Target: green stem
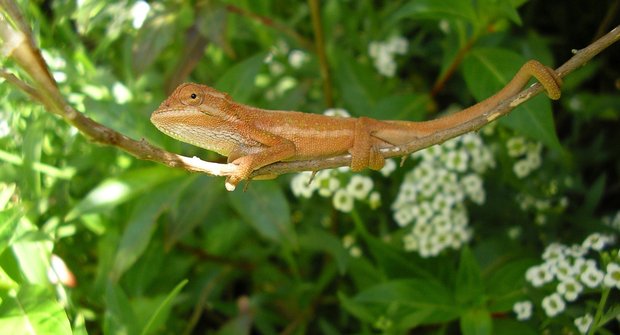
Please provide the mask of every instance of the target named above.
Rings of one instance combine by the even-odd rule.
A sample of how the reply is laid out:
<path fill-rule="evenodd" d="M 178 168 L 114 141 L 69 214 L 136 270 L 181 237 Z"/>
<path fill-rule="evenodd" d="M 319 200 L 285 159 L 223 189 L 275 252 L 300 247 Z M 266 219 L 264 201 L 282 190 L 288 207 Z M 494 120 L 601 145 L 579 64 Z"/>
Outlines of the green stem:
<path fill-rule="evenodd" d="M 596 331 L 599 327 L 599 323 L 603 314 L 603 313 L 611 288 L 607 287 L 606 286 L 603 290 L 595 316 L 588 332 L 588 335 L 592 335 L 596 333 Z"/>
<path fill-rule="evenodd" d="M 323 32 L 320 13 L 319 2 L 318 0 L 308 0 L 311 12 L 312 23 L 315 37 L 315 46 L 320 65 L 320 73 L 322 78 L 324 94 L 327 107 L 332 107 L 333 105 L 332 89 L 331 84 L 331 78 L 328 64 L 325 50 Z"/>

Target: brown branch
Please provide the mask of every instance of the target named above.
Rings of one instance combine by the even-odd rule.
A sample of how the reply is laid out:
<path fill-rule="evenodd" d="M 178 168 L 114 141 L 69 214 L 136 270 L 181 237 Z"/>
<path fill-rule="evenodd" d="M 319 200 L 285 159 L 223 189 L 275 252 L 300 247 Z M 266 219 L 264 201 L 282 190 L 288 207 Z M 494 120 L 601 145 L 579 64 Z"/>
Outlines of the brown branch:
<path fill-rule="evenodd" d="M 321 77 L 323 82 L 323 88 L 326 105 L 329 107 L 333 107 L 333 101 L 330 72 L 325 50 L 323 29 L 321 19 L 319 4 L 318 0 L 308 0 L 311 11 L 312 24 L 313 26 L 316 51 L 319 60 Z"/>
<path fill-rule="evenodd" d="M 3 43 L 0 48 L 4 54 L 11 57 L 32 79 L 33 85 L 28 85 L 5 71 L 0 72 L 1 76 L 36 100 L 41 102 L 49 112 L 59 115 L 85 135 L 97 142 L 118 147 L 139 159 L 155 161 L 173 167 L 179 167 L 190 171 L 201 172 L 218 176 L 227 176 L 236 172 L 236 164 L 220 164 L 203 161 L 196 157 L 190 158 L 165 151 L 142 140 L 134 140 L 100 124 L 77 111 L 64 100 L 47 68 L 45 63 L 34 43 L 31 33 L 15 27 L 9 21 L 14 22 L 18 21 L 10 11 L 0 12 L 0 39 Z M 477 129 L 508 113 L 517 106 L 542 91 L 540 84 L 535 85 L 506 100 L 492 110 L 481 116 L 452 128 L 441 131 L 429 136 L 419 138 L 405 145 L 381 150 L 385 158 L 405 155 Z M 350 165 L 351 159 L 350 155 L 341 155 L 325 159 L 276 163 L 254 171 L 253 177 L 303 171 L 313 171 Z M 575 51 L 575 56 L 555 71 L 561 78 L 579 67 L 620 38 L 620 25 L 584 49 Z M 1 0 L 3 5 L 8 4 L 16 8 L 10 0 Z M 6 20 L 4 15 L 9 15 L 11 20 Z"/>

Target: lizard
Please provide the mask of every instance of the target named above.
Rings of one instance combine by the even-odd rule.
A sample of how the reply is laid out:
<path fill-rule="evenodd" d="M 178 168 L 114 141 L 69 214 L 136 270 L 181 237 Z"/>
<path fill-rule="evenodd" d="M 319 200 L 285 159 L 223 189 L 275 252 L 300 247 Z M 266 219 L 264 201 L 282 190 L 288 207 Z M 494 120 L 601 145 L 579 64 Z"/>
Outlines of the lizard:
<path fill-rule="evenodd" d="M 416 122 L 412 121 L 378 120 L 367 117 L 352 118 L 331 116 L 293 111 L 267 110 L 235 102 L 228 94 L 205 85 L 190 83 L 182 83 L 173 92 L 151 115 L 151 122 L 162 132 L 178 140 L 227 156 L 228 162 L 237 165 L 236 171 L 227 177 L 225 187 L 232 191 L 240 181 L 248 179 L 253 171 L 274 162 L 305 160 L 331 157 L 348 153 L 351 155 L 351 170 L 355 172 L 368 168 L 379 171 L 386 162 L 380 152 L 381 148 L 403 145 L 414 140 L 468 121 L 492 109 L 507 98 L 517 93 L 534 77 L 543 85 L 548 96 L 555 101 L 560 98 L 561 80 L 553 70 L 533 59 L 524 64 L 511 80 L 500 91 L 470 107 L 455 113 L 432 120 Z"/>

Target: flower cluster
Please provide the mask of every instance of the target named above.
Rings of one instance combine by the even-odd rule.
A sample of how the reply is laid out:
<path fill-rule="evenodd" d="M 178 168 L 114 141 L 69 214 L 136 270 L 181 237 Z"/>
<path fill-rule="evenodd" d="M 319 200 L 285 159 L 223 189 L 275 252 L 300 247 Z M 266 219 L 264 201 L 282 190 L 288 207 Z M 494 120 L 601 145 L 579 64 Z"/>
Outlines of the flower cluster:
<path fill-rule="evenodd" d="M 290 90 L 294 88 L 299 84 L 296 78 L 287 73 L 293 72 L 302 68 L 309 61 L 310 57 L 306 52 L 296 49 L 291 50 L 288 44 L 284 40 L 275 44 L 275 45 L 267 56 L 264 61 L 267 66 L 267 73 L 258 74 L 255 79 L 256 86 L 261 87 L 268 88 L 265 93 L 265 97 L 270 101 L 283 96 Z"/>
<path fill-rule="evenodd" d="M 528 140 L 523 137 L 517 136 L 509 139 L 506 143 L 509 156 L 517 160 L 516 161 L 513 167 L 513 171 L 517 177 L 522 179 L 541 166 L 542 161 L 541 157 L 542 147 L 542 143 Z"/>
<path fill-rule="evenodd" d="M 465 204 L 466 199 L 481 205 L 486 201 L 481 175 L 490 167 L 494 166 L 495 162 L 489 149 L 484 145 L 480 136 L 474 132 L 415 153 L 411 156 L 419 161 L 415 168 L 407 173 L 392 207 L 396 223 L 402 227 L 411 227 L 410 232 L 403 237 L 405 250 L 416 251 L 423 257 L 435 256 L 445 249 L 450 248 L 458 249 L 471 238 L 472 233 L 468 225 L 468 216 Z"/>
<path fill-rule="evenodd" d="M 599 233 L 592 233 L 582 243 L 569 246 L 558 243 L 553 243 L 546 248 L 542 256 L 544 262 L 528 269 L 525 275 L 527 281 L 535 288 L 554 288 L 553 292 L 543 298 L 541 304 L 546 315 L 551 318 L 561 314 L 566 308 L 568 303 L 574 302 L 583 294 L 600 290 L 605 286 L 609 288 L 620 288 L 620 265 L 614 261 L 608 262 L 604 269 L 599 268 L 596 259 L 587 257 L 591 255 L 596 256 L 615 242 L 613 236 Z M 519 320 L 529 319 L 532 313 L 531 302 L 527 301 L 520 301 L 512 307 Z M 592 322 L 592 317 L 589 313 L 575 320 L 575 325 L 581 333 L 585 333 Z"/>
<path fill-rule="evenodd" d="M 332 202 L 335 209 L 344 212 L 350 212 L 353 208 L 355 200 L 367 202 L 373 209 L 379 207 L 381 200 L 379 192 L 373 191 L 374 183 L 370 177 L 357 174 L 351 176 L 347 173 L 349 170 L 348 166 L 343 168 L 322 170 L 313 174 L 312 172 L 303 172 L 296 175 L 291 182 L 291 188 L 294 195 L 298 197 L 310 198 L 315 192 L 324 197 L 332 197 Z M 329 116 L 348 117 L 349 115 L 344 109 L 328 109 L 324 114 Z M 391 160 L 386 160 L 386 164 L 381 171 L 382 174 L 387 175 L 396 168 L 396 164 Z"/>
<path fill-rule="evenodd" d="M 396 71 L 396 63 L 393 57 L 398 54 L 402 55 L 407 52 L 408 44 L 407 40 L 405 38 L 398 36 L 394 36 L 386 41 L 374 41 L 369 44 L 368 50 L 370 57 L 374 60 L 374 64 L 379 73 L 387 77 L 393 77 Z"/>

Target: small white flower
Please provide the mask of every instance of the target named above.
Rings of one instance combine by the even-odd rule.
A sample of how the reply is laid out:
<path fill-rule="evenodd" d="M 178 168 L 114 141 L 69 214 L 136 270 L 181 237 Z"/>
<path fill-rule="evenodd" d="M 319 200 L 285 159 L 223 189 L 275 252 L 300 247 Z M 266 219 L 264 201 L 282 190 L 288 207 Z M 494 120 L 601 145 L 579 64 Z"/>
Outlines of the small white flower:
<path fill-rule="evenodd" d="M 324 197 L 328 197 L 332 195 L 340 186 L 340 181 L 332 176 L 326 175 L 325 177 L 317 178 L 316 183 L 318 186 L 318 194 Z"/>
<path fill-rule="evenodd" d="M 362 249 L 357 246 L 353 246 L 349 251 L 350 254 L 353 258 L 357 258 L 361 257 L 362 253 Z"/>
<path fill-rule="evenodd" d="M 542 255 L 542 258 L 547 261 L 558 261 L 565 258 L 565 256 L 567 248 L 565 245 L 558 243 L 550 243 L 545 249 L 545 250 Z"/>
<path fill-rule="evenodd" d="M 427 223 L 416 223 L 412 230 L 412 234 L 416 237 L 422 239 L 420 238 L 425 238 L 431 236 L 433 232 L 433 227 L 431 224 Z"/>
<path fill-rule="evenodd" d="M 526 272 L 526 279 L 535 287 L 540 287 L 545 284 L 549 282 L 553 279 L 553 274 L 551 270 L 549 265 L 545 263 L 529 268 Z"/>
<path fill-rule="evenodd" d="M 387 47 L 390 52 L 397 54 L 405 54 L 407 50 L 408 45 L 408 41 L 404 38 L 400 36 L 393 36 L 387 43 Z"/>
<path fill-rule="evenodd" d="M 350 212 L 353 208 L 353 204 L 354 200 L 352 195 L 343 189 L 338 189 L 340 190 L 336 191 L 332 199 L 334 208 L 340 211 L 345 212 Z"/>
<path fill-rule="evenodd" d="M 316 184 L 310 182 L 312 174 L 311 172 L 302 172 L 293 177 L 291 181 L 291 188 L 294 195 L 297 197 L 311 198 L 312 194 L 316 188 Z"/>
<path fill-rule="evenodd" d="M 459 172 L 463 172 L 467 169 L 469 157 L 466 152 L 460 150 L 456 151 L 450 151 L 442 158 L 445 163 L 447 168 L 451 170 L 454 170 Z M 450 142 L 445 142 L 448 143 Z"/>
<path fill-rule="evenodd" d="M 574 322 L 575 326 L 576 326 L 581 334 L 586 334 L 588 331 L 593 321 L 593 318 L 591 314 L 588 313 L 583 316 L 575 319 Z"/>
<path fill-rule="evenodd" d="M 567 259 L 559 259 L 554 265 L 555 269 L 554 273 L 557 279 L 561 281 L 574 280 L 574 277 L 576 274 L 573 268 L 573 267 Z"/>
<path fill-rule="evenodd" d="M 399 208 L 394 214 L 394 219 L 399 226 L 403 227 L 409 224 L 414 218 L 414 214 L 411 207 L 402 207 L 404 208 Z"/>
<path fill-rule="evenodd" d="M 513 306 L 513 310 L 516 315 L 517 315 L 517 319 L 521 321 L 526 320 L 527 320 L 531 317 L 532 313 L 533 305 L 530 301 L 519 301 L 521 302 L 516 302 Z"/>
<path fill-rule="evenodd" d="M 583 290 L 583 286 L 580 283 L 573 279 L 569 279 L 560 282 L 557 287 L 557 292 L 563 296 L 567 301 L 573 301 L 577 299 L 579 295 Z"/>
<path fill-rule="evenodd" d="M 297 49 L 293 49 L 289 54 L 288 60 L 290 65 L 294 68 L 299 68 L 307 61 L 308 57 L 308 55 L 303 51 Z"/>
<path fill-rule="evenodd" d="M 331 108 L 326 110 L 325 110 L 323 114 L 328 116 L 345 117 L 350 117 L 350 115 L 345 109 L 339 108 Z"/>
<path fill-rule="evenodd" d="M 606 269 L 607 271 L 604 278 L 604 284 L 609 287 L 614 287 L 618 289 L 620 289 L 620 266 L 618 263 L 614 263 L 612 262 L 607 265 Z"/>
<path fill-rule="evenodd" d="M 581 274 L 580 278 L 583 283 L 587 286 L 591 288 L 594 288 L 600 285 L 605 275 L 603 272 L 596 268 L 596 266 L 590 266 Z"/>
<path fill-rule="evenodd" d="M 348 193 L 352 195 L 355 199 L 365 199 L 369 193 L 372 189 L 374 184 L 371 178 L 369 177 L 358 175 L 354 175 L 349 182 L 346 188 Z"/>
<path fill-rule="evenodd" d="M 372 193 L 371 191 L 368 201 L 369 201 L 369 205 L 371 209 L 375 209 L 381 206 L 381 197 L 379 192 L 375 191 L 373 191 Z"/>
<path fill-rule="evenodd" d="M 396 162 L 392 159 L 389 159 L 385 160 L 385 165 L 381 168 L 379 172 L 384 176 L 386 177 L 390 175 L 396 168 L 397 166 Z"/>
<path fill-rule="evenodd" d="M 559 314 L 565 309 L 566 305 L 561 296 L 557 293 L 554 293 L 542 299 L 542 306 L 545 311 L 546 315 L 550 317 L 554 317 Z"/>
<path fill-rule="evenodd" d="M 525 138 L 521 137 L 514 137 L 509 139 L 506 143 L 506 144 L 508 151 L 509 156 L 513 157 L 517 157 L 522 155 L 525 154 L 527 148 Z"/>
<path fill-rule="evenodd" d="M 527 160 L 523 159 L 516 162 L 513 167 L 513 171 L 518 178 L 522 178 L 526 177 L 530 173 L 532 169 L 529 162 Z"/>
<path fill-rule="evenodd" d="M 596 251 L 600 251 L 602 250 L 613 241 L 611 239 L 609 236 L 598 233 L 593 233 L 586 238 L 582 244 L 583 247 L 587 249 L 591 249 Z"/>

